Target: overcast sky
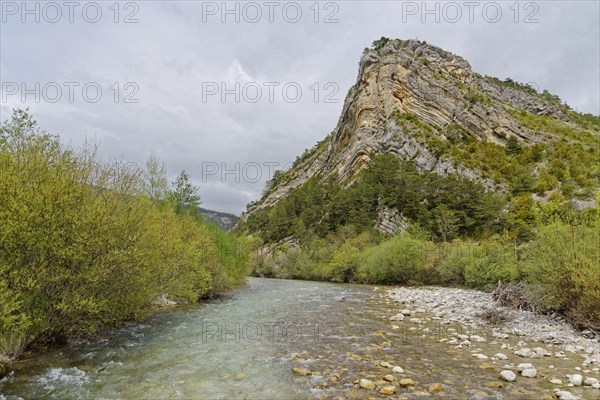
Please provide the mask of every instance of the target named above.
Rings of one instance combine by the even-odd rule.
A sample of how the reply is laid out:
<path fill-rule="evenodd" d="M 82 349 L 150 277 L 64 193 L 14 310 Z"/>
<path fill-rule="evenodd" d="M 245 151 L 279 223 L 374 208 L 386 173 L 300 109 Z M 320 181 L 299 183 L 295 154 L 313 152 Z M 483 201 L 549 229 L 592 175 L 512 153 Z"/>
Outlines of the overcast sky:
<path fill-rule="evenodd" d="M 239 214 L 249 202 L 259 198 L 273 166 L 281 168 L 335 129 L 347 90 L 355 82 L 358 62 L 363 49 L 380 37 L 421 39 L 467 58 L 475 72 L 532 83 L 540 89 L 549 89 L 579 111 L 600 114 L 600 2 L 595 1 L 473 2 L 332 1 L 228 3 L 226 11 L 221 2 L 179 1 L 150 1 L 120 2 L 116 8 L 113 1 L 62 3 L 29 2 L 25 10 L 20 2 L 2 1 L 0 41 L 1 120 L 8 118 L 13 107 L 28 107 L 41 126 L 77 148 L 87 139 L 99 142 L 102 158 L 141 162 L 152 152 L 165 162 L 172 180 L 181 169 L 187 170 L 199 186 L 204 207 Z"/>

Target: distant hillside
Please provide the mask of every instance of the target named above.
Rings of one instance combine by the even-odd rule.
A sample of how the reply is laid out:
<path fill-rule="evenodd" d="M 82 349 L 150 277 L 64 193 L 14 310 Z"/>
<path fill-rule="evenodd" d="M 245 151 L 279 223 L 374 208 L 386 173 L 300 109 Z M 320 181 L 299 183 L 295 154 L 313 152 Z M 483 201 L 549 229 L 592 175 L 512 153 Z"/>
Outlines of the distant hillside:
<path fill-rule="evenodd" d="M 232 214 L 200 208 L 201 215 L 204 215 L 209 222 L 214 222 L 227 231 L 231 229 L 235 225 L 239 218 Z"/>

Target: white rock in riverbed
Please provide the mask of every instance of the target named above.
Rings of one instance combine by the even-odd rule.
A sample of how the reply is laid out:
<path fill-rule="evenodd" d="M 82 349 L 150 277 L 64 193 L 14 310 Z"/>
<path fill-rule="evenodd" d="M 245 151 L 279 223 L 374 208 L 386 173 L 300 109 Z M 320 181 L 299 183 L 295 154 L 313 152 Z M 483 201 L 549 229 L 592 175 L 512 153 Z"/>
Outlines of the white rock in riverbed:
<path fill-rule="evenodd" d="M 505 381 L 510 382 L 515 381 L 516 379 L 516 374 L 513 372 L 509 370 L 503 370 L 500 374 L 500 378 Z"/>
<path fill-rule="evenodd" d="M 505 354 L 501 353 L 497 353 L 493 356 L 499 360 L 507 360 L 508 358 Z"/>
<path fill-rule="evenodd" d="M 522 364 L 518 364 L 516 368 L 518 372 L 522 372 L 523 370 L 530 369 L 534 368 L 532 364 L 528 363 L 520 363 Z"/>
<path fill-rule="evenodd" d="M 364 378 L 359 380 L 359 387 L 360 387 L 364 389 L 371 390 L 375 389 L 375 383 L 370 380 Z"/>
<path fill-rule="evenodd" d="M 541 356 L 529 348 L 523 348 L 514 352 L 515 355 L 522 357 L 533 358 L 537 358 L 541 357 Z"/>
<path fill-rule="evenodd" d="M 394 366 L 392 370 L 392 372 L 397 373 L 404 373 L 404 370 L 399 366 Z"/>
<path fill-rule="evenodd" d="M 396 315 L 391 317 L 390 320 L 391 321 L 403 321 L 404 319 L 404 315 L 402 314 L 398 314 Z"/>
<path fill-rule="evenodd" d="M 596 378 L 591 377 L 587 377 L 584 381 L 583 384 L 586 386 L 592 386 L 600 381 Z"/>
<path fill-rule="evenodd" d="M 573 394 L 567 391 L 559 391 L 555 392 L 555 394 L 559 399 L 564 400 L 579 400 Z"/>
<path fill-rule="evenodd" d="M 536 354 L 542 357 L 547 356 L 551 356 L 552 354 L 545 349 L 541 347 L 537 347 L 532 349 Z"/>
<path fill-rule="evenodd" d="M 573 384 L 575 386 L 581 386 L 583 382 L 583 377 L 579 374 L 574 374 L 569 376 L 569 382 Z"/>
<path fill-rule="evenodd" d="M 555 378 L 551 379 L 550 378 L 550 382 L 557 385 L 562 385 L 562 380 Z"/>
<path fill-rule="evenodd" d="M 471 335 L 470 338 L 471 341 L 479 343 L 486 342 L 486 339 L 478 335 Z"/>
<path fill-rule="evenodd" d="M 529 369 L 524 369 L 521 373 L 522 376 L 530 378 L 535 378 L 537 375 L 537 370 L 534 368 L 527 368 Z"/>

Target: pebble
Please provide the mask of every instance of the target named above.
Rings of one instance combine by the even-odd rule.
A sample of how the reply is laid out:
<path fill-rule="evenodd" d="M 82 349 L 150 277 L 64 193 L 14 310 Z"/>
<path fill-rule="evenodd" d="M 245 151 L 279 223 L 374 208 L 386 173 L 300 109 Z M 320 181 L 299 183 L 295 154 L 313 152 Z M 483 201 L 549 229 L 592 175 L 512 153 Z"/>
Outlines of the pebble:
<path fill-rule="evenodd" d="M 387 375 L 386 375 L 382 378 L 386 381 L 392 382 L 396 380 L 396 379 L 393 375 L 389 374 Z"/>
<path fill-rule="evenodd" d="M 508 358 L 505 354 L 501 353 L 497 353 L 493 356 L 496 358 L 500 360 L 507 360 Z"/>
<path fill-rule="evenodd" d="M 577 374 L 574 374 L 569 376 L 569 382 L 573 384 L 575 386 L 581 386 L 583 382 L 583 378 L 581 375 Z"/>
<path fill-rule="evenodd" d="M 410 316 L 412 314 L 411 310 L 407 309 L 405 309 L 401 311 L 401 314 L 405 316 Z"/>
<path fill-rule="evenodd" d="M 562 380 L 554 378 L 555 379 L 550 379 L 550 382 L 557 385 L 562 385 Z"/>
<path fill-rule="evenodd" d="M 532 349 L 536 354 L 542 357 L 547 356 L 551 356 L 552 354 L 548 351 L 545 349 L 541 347 L 537 347 Z"/>
<path fill-rule="evenodd" d="M 516 371 L 522 372 L 523 370 L 530 369 L 534 368 L 532 364 L 528 363 L 520 363 L 522 364 L 518 364 L 516 368 L 518 370 Z"/>
<path fill-rule="evenodd" d="M 306 368 L 298 367 L 292 369 L 293 373 L 301 375 L 311 375 L 311 371 Z"/>
<path fill-rule="evenodd" d="M 380 361 L 380 366 L 385 368 L 389 368 L 393 366 L 387 362 L 383 361 L 381 363 Z"/>
<path fill-rule="evenodd" d="M 516 374 L 513 372 L 509 370 L 503 370 L 500 374 L 501 379 L 508 382 L 511 382 L 516 380 Z"/>
<path fill-rule="evenodd" d="M 392 372 L 397 373 L 404 373 L 404 370 L 399 366 L 394 366 L 392 370 Z"/>
<path fill-rule="evenodd" d="M 359 380 L 359 386 L 364 389 L 369 390 L 371 390 L 375 389 L 376 384 L 372 381 L 364 378 Z"/>
<path fill-rule="evenodd" d="M 555 392 L 555 394 L 559 399 L 564 400 L 579 400 L 573 394 L 567 391 L 559 391 Z"/>
<path fill-rule="evenodd" d="M 599 382 L 600 381 L 596 378 L 588 377 L 584 380 L 583 384 L 587 386 L 593 386 L 595 384 Z"/>
<path fill-rule="evenodd" d="M 470 340 L 474 342 L 481 343 L 486 342 L 486 339 L 478 335 L 472 335 L 470 338 Z"/>
<path fill-rule="evenodd" d="M 391 321 L 403 321 L 404 319 L 404 315 L 402 314 L 398 314 L 396 315 L 391 317 L 390 320 Z"/>
<path fill-rule="evenodd" d="M 434 383 L 429 386 L 428 391 L 431 393 L 438 393 L 443 392 L 443 388 L 442 384 L 438 383 Z"/>
<path fill-rule="evenodd" d="M 385 395 L 393 395 L 396 391 L 396 387 L 394 386 L 385 386 L 381 388 L 379 393 Z"/>
<path fill-rule="evenodd" d="M 514 354 L 521 357 L 532 358 L 537 358 L 541 356 L 532 350 L 533 349 L 527 348 L 523 348 L 514 352 Z"/>
<path fill-rule="evenodd" d="M 415 384 L 415 382 L 411 379 L 402 379 L 399 381 L 399 385 L 403 387 L 410 386 L 414 386 Z"/>
<path fill-rule="evenodd" d="M 529 368 L 522 371 L 521 370 L 521 375 L 525 377 L 531 378 L 535 378 L 537 375 L 537 370 L 534 368 Z"/>

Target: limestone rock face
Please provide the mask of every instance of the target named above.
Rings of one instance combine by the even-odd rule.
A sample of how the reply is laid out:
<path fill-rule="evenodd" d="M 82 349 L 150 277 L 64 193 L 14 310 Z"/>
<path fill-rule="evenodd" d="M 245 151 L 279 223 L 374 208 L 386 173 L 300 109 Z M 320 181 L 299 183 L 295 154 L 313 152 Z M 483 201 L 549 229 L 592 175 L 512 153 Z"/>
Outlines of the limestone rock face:
<path fill-rule="evenodd" d="M 535 95 L 473 72 L 465 59 L 424 42 L 398 39 L 389 41 L 379 49 L 365 49 L 360 61 L 357 81 L 347 95 L 338 124 L 329 137 L 293 166 L 283 182 L 277 182 L 260 201 L 251 205 L 247 213 L 275 204 L 291 190 L 300 186 L 316 174 L 350 185 L 357 173 L 368 166 L 372 154 L 391 153 L 406 161 L 412 160 L 418 168 L 443 175 L 457 174 L 479 182 L 490 190 L 503 190 L 490 180 L 482 178 L 478 172 L 459 166 L 451 160 L 438 156 L 392 117 L 398 113 L 413 115 L 426 124 L 439 128 L 440 140 L 447 140 L 440 131 L 449 126 L 456 126 L 472 138 L 504 145 L 509 137 L 516 137 L 520 142 L 533 143 L 545 139 L 549 134 L 524 129 L 508 110 L 521 109 L 569 122 L 569 116 L 563 113 L 559 107 Z M 387 231 L 387 222 L 383 222 L 389 215 L 383 215 L 382 230 Z"/>
<path fill-rule="evenodd" d="M 394 235 L 402 232 L 408 228 L 409 224 L 407 220 L 395 209 L 390 208 L 380 205 L 379 208 L 378 217 L 375 225 L 376 229 L 385 234 L 390 235 Z"/>

